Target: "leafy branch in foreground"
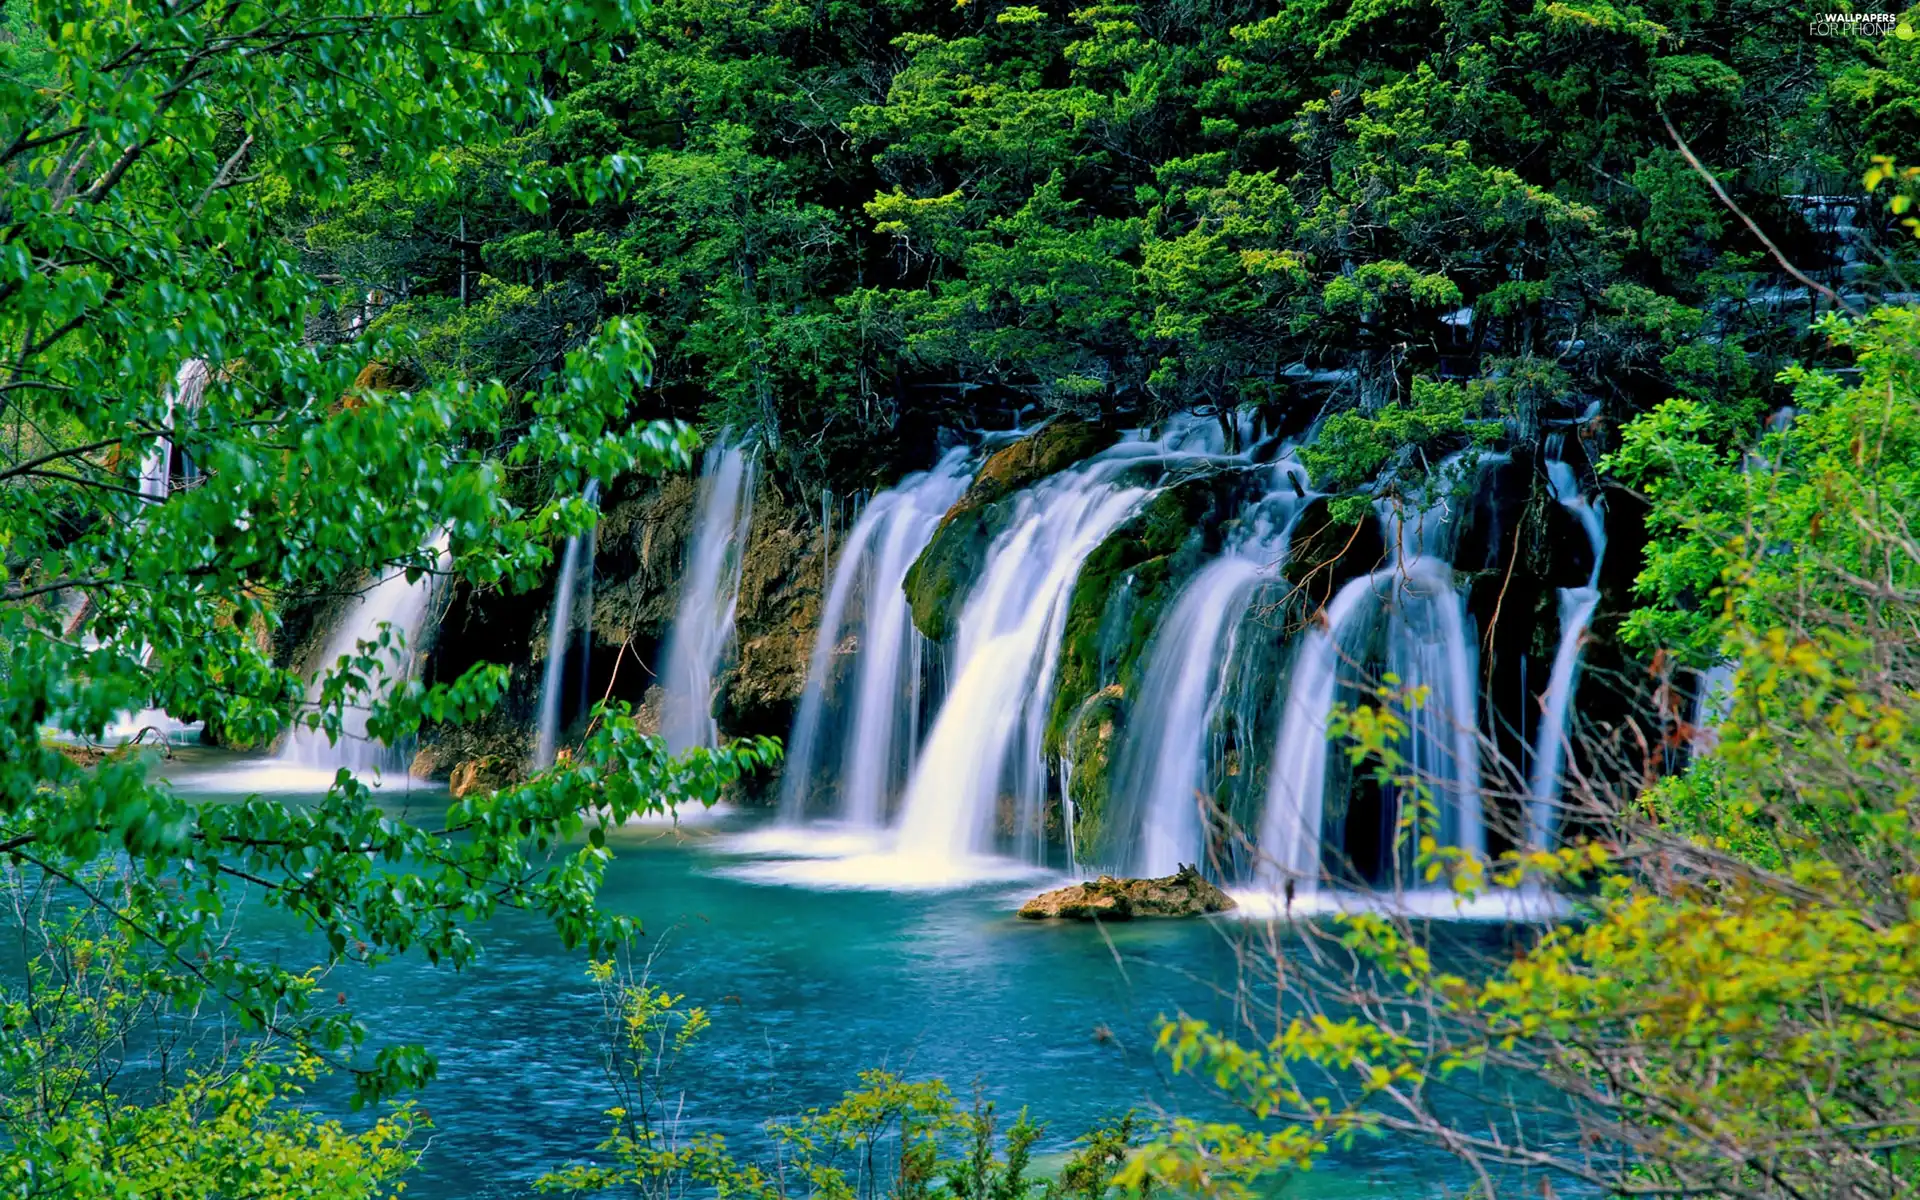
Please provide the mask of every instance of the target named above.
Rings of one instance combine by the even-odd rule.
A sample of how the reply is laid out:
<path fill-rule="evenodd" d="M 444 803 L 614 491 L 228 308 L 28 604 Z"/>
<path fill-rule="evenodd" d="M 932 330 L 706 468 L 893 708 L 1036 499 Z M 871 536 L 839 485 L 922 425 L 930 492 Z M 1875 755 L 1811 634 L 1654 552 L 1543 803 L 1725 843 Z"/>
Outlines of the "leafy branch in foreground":
<path fill-rule="evenodd" d="M 565 944 L 610 952 L 633 928 L 595 908 L 610 824 L 716 794 L 779 753 L 767 740 L 672 759 L 622 711 L 609 711 L 571 763 L 508 791 L 451 802 L 444 812 L 394 811 L 344 771 L 319 800 L 194 803 L 152 778 L 146 757 L 120 754 L 86 770 L 53 743 L 55 733 L 94 740 L 123 714 L 155 708 L 259 745 L 303 722 L 340 737 L 345 707 L 368 705 L 370 733 L 397 742 L 425 721 L 472 717 L 498 699 L 505 671 L 482 664 L 460 679 L 425 684 L 394 669 L 409 648 L 388 628 L 334 665 L 310 704 L 304 680 L 274 658 L 272 636 L 290 602 L 349 592 L 390 573 L 454 574 L 478 586 L 525 590 L 552 567 L 554 542 L 591 522 L 583 481 L 683 467 L 696 440 L 684 425 L 641 419 L 655 354 L 639 327 L 622 319 L 580 328 L 514 387 L 483 378 L 409 379 L 406 329 L 359 330 L 342 316 L 360 298 L 311 272 L 289 234 L 374 169 L 398 172 L 423 190 L 451 186 L 444 147 L 496 142 L 547 120 L 551 81 L 590 63 L 636 16 L 624 2 L 414 5 L 396 0 L 239 0 L 221 5 L 45 0 L 9 9 L 0 55 L 0 763 L 0 847 L 20 887 L 110 936 L 126 993 L 169 1020 L 216 1014 L 256 1057 L 137 1096 L 109 1080 L 78 1109 L 37 1106 L 10 1080 L 0 1170 L 30 1177 L 66 1160 L 98 1166 L 104 1192 L 133 1187 L 138 1127 L 237 1119 L 221 1153 L 238 1170 L 290 1119 L 309 1150 L 335 1135 L 288 1113 L 298 1081 L 326 1065 L 351 1068 L 359 1100 L 383 1099 L 434 1074 L 421 1047 L 391 1044 L 366 1055 L 369 1033 L 345 1007 L 318 1005 L 309 969 L 259 955 L 233 921 L 248 896 L 295 915 L 313 934 L 313 970 L 414 952 L 459 967 L 479 953 L 472 926 L 507 905 L 541 914 Z M 518 203 L 537 212 L 558 191 L 590 202 L 625 184 L 618 158 L 521 167 L 506 181 Z M 361 1193 L 390 1175 L 405 1110 L 355 1152 L 367 1158 Z M 194 1186 L 228 1188 L 210 1161 Z M 90 1128 L 112 1144 L 63 1146 Z"/>

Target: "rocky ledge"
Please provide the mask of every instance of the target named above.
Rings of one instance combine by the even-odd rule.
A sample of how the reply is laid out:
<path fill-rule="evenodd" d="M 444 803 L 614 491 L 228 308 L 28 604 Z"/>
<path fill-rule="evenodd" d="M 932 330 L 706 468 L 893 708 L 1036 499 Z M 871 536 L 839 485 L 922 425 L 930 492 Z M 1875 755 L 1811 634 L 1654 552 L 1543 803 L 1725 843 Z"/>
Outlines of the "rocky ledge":
<path fill-rule="evenodd" d="M 1148 879 L 1123 879 L 1104 875 L 1095 880 L 1044 893 L 1023 905 L 1017 914 L 1022 918 L 1121 921 L 1142 917 L 1187 917 L 1227 911 L 1237 906 L 1231 898 L 1201 876 L 1192 866 L 1183 865 L 1175 875 Z"/>

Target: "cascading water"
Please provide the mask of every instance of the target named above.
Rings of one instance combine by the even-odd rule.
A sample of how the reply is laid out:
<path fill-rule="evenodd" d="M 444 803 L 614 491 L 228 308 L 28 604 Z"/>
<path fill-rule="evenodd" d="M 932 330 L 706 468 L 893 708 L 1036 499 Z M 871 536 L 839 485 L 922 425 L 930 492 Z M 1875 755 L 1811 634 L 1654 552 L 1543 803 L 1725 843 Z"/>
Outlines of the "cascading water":
<path fill-rule="evenodd" d="M 847 536 L 827 596 L 790 742 L 782 784 L 781 815 L 789 824 L 802 818 L 814 782 L 822 776 L 839 781 L 838 816 L 855 829 L 877 830 L 883 823 L 887 801 L 908 779 L 916 747 L 921 657 L 925 639 L 912 624 L 903 585 L 907 572 L 932 536 L 941 519 L 965 491 L 971 474 L 966 451 L 954 450 L 929 472 L 914 475 L 870 501 Z"/>
<path fill-rule="evenodd" d="M 1165 876 L 1188 864 L 1205 864 L 1207 855 L 1201 811 L 1209 790 L 1209 768 L 1220 755 L 1208 751 L 1217 738 L 1216 725 L 1230 687 L 1229 670 L 1243 621 L 1262 584 L 1273 580 L 1284 559 L 1293 521 L 1312 495 L 1303 486 L 1304 472 L 1290 460 L 1278 465 L 1279 486 L 1255 505 L 1242 535 L 1231 541 L 1224 555 L 1203 569 L 1183 589 L 1156 632 L 1113 778 L 1115 812 L 1135 815 L 1121 826 L 1132 846 L 1124 868 L 1135 876 Z"/>
<path fill-rule="evenodd" d="M 550 623 L 546 663 L 537 720 L 533 764 L 536 769 L 549 768 L 555 761 L 561 709 L 561 700 L 576 591 L 583 581 L 591 588 L 591 549 L 593 534 L 591 530 L 568 537 L 555 589 Z M 581 644 L 580 670 L 584 679 L 586 663 L 585 655 L 591 644 L 590 590 L 587 598 L 589 606 L 588 628 Z M 598 480 L 589 480 L 581 497 L 590 506 L 597 500 Z"/>
<path fill-rule="evenodd" d="M 404 569 L 387 574 L 357 597 L 334 629 L 324 649 L 308 693 L 310 702 L 319 703 L 325 679 L 342 658 L 359 654 L 361 642 L 377 642 L 383 630 L 390 630 L 391 644 L 381 654 L 386 660 L 368 681 L 369 697 L 350 699 L 343 712 L 341 737 L 330 745 L 326 733 L 302 727 L 291 732 L 278 757 L 283 764 L 332 770 L 343 766 L 357 772 L 404 772 L 404 747 L 390 747 L 371 738 L 367 732 L 368 700 L 412 676 L 425 646 L 434 589 L 434 574 L 424 574 L 410 582 Z M 443 531 L 429 545 L 437 573 L 446 569 L 449 535 Z"/>
<path fill-rule="evenodd" d="M 1372 611 L 1379 583 L 1378 574 L 1357 578 L 1344 585 L 1300 641 L 1291 671 L 1285 714 L 1269 765 L 1269 787 L 1258 839 L 1264 881 L 1303 895 L 1312 893 L 1320 877 L 1322 816 L 1328 750 L 1328 724 L 1336 694 L 1342 641 L 1362 615 Z"/>
<path fill-rule="evenodd" d="M 1581 523 L 1592 549 L 1592 569 L 1585 587 L 1559 589 L 1560 639 L 1551 671 L 1533 754 L 1529 783 L 1530 798 L 1528 842 L 1533 848 L 1550 848 L 1556 822 L 1554 809 L 1584 637 L 1599 600 L 1599 574 L 1606 547 L 1605 523 L 1593 504 L 1581 494 L 1571 465 L 1556 458 L 1547 463 L 1548 477 L 1557 501 Z"/>
<path fill-rule="evenodd" d="M 172 485 L 173 440 L 171 434 L 176 421 L 182 413 L 190 414 L 201 405 L 211 374 L 203 359 L 189 359 L 180 367 L 173 384 L 166 393 L 164 425 L 169 434 L 157 438 L 142 460 L 139 493 L 150 502 L 165 501 Z"/>
<path fill-rule="evenodd" d="M 164 397 L 165 408 L 162 426 L 167 432 L 157 438 L 142 459 L 137 491 L 147 504 L 165 503 L 173 489 L 174 430 L 183 417 L 190 421 L 202 404 L 212 376 L 205 360 L 195 358 L 183 363 Z M 183 723 L 163 710 L 152 707 L 121 713 L 101 731 L 101 740 L 110 745 L 145 739 L 149 734 L 167 742 L 185 742 L 205 727 L 202 722 Z M 142 667 L 149 666 L 154 647 L 142 643 L 137 656 Z M 72 619 L 74 627 L 83 624 L 88 604 L 84 599 Z M 90 633 L 83 639 L 90 649 L 100 646 Z"/>
<path fill-rule="evenodd" d="M 1407 688 L 1426 688 L 1424 702 L 1401 707 L 1409 732 L 1407 756 L 1413 773 L 1433 791 L 1442 842 L 1480 856 L 1486 848 L 1478 761 L 1476 648 L 1468 630 L 1464 596 L 1457 586 L 1451 566 L 1442 558 L 1424 556 L 1401 561 L 1382 584 L 1388 589 L 1384 601 L 1389 613 L 1387 670 Z"/>
<path fill-rule="evenodd" d="M 1448 489 L 1462 476 L 1463 456 L 1454 456 L 1433 469 L 1423 503 L 1411 513 L 1391 501 L 1376 506 L 1394 564 L 1346 583 L 1301 640 L 1295 655 L 1284 716 L 1269 765 L 1269 786 L 1258 842 L 1266 884 L 1287 887 L 1289 895 L 1310 896 L 1321 876 L 1321 828 L 1327 778 L 1328 724 L 1340 684 L 1340 670 L 1382 615 L 1386 618 L 1386 669 L 1407 693 L 1424 692 L 1424 701 L 1400 706 L 1408 732 L 1406 752 L 1410 771 L 1434 792 L 1442 841 L 1478 855 L 1486 851 L 1479 776 L 1475 653 L 1462 596 L 1449 561 L 1454 508 Z M 1498 458 L 1481 454 L 1463 467 L 1470 479 Z"/>
<path fill-rule="evenodd" d="M 989 547 L 984 570 L 961 609 L 951 685 L 908 786 L 896 839 L 896 853 L 936 875 L 991 849 L 1002 796 L 1010 796 L 1017 840 L 1031 853 L 1038 851 L 1038 826 L 1049 784 L 1042 739 L 1071 591 L 1086 558 L 1155 492 L 1137 480 L 1140 468 L 1222 460 L 1221 435 L 1217 424 L 1196 422 L 1176 424 L 1160 441 L 1126 441 L 1019 494 L 1011 522 Z"/>
<path fill-rule="evenodd" d="M 712 709 L 716 673 L 732 642 L 741 575 L 750 528 L 757 471 L 755 455 L 748 445 L 724 439 L 705 454 L 694 514 L 694 526 L 678 608 L 667 639 L 661 675 L 665 695 L 661 729 L 669 750 L 677 755 L 691 748 L 717 746 L 718 732 Z"/>

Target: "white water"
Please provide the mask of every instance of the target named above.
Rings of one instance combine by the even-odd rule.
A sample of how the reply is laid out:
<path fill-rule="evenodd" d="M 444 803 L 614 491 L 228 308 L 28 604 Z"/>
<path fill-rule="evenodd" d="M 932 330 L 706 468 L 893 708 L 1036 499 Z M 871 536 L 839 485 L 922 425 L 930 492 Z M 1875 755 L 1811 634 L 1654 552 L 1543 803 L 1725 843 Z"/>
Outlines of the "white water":
<path fill-rule="evenodd" d="M 1016 520 L 990 549 L 985 573 L 962 610 L 953 681 L 905 795 L 897 843 L 901 856 L 935 862 L 989 852 L 1002 790 L 1013 796 L 1016 820 L 1023 824 L 1039 808 L 1047 777 L 1039 737 L 1048 710 L 1070 592 L 1086 557 L 1152 494 L 1146 487 L 1119 485 L 1120 460 L 1094 461 L 1088 469 L 1071 471 L 1019 497 Z"/>
<path fill-rule="evenodd" d="M 1552 923 L 1567 919 L 1575 910 L 1566 898 L 1545 889 L 1531 887 L 1519 889 L 1489 889 L 1465 897 L 1448 888 L 1420 888 L 1389 892 L 1359 892 L 1331 888 L 1290 896 L 1269 888 L 1230 889 L 1228 893 L 1238 905 L 1224 917 L 1245 920 L 1306 919 L 1331 915 L 1372 913 L 1412 919 L 1505 923 Z"/>
<path fill-rule="evenodd" d="M 1598 579 L 1606 546 L 1604 522 L 1592 503 L 1581 494 L 1571 466 L 1555 459 L 1547 464 L 1548 476 L 1558 502 L 1580 522 L 1590 542 L 1593 565 L 1585 587 L 1559 589 L 1560 639 L 1551 671 L 1535 745 L 1529 783 L 1530 796 L 1528 841 L 1531 848 L 1550 849 L 1555 830 L 1560 768 L 1565 754 L 1579 663 L 1586 633 L 1599 599 Z"/>
<path fill-rule="evenodd" d="M 1396 706 L 1407 727 L 1407 770 L 1432 791 L 1443 842 L 1480 856 L 1486 851 L 1478 759 L 1476 655 L 1462 595 L 1449 562 L 1457 509 L 1452 489 L 1463 481 L 1476 488 L 1479 473 L 1500 460 L 1496 455 L 1453 456 L 1433 469 L 1418 507 L 1409 510 L 1390 500 L 1375 505 L 1394 564 L 1345 584 L 1297 647 L 1284 716 L 1269 766 L 1268 791 L 1258 842 L 1264 882 L 1310 896 L 1320 881 L 1329 722 L 1343 664 L 1362 665 L 1346 646 L 1358 646 L 1381 614 L 1386 616 L 1387 672 L 1408 700 Z M 1415 691 L 1425 692 L 1418 704 L 1410 698 Z"/>
<path fill-rule="evenodd" d="M 670 751 L 677 754 L 693 747 L 715 747 L 719 739 L 712 711 L 716 674 L 732 644 L 742 568 L 749 535 L 757 471 L 755 456 L 748 446 L 723 441 L 706 452 L 696 500 L 694 522 L 678 609 L 667 639 L 661 675 L 665 695 L 661 730 Z"/>
<path fill-rule="evenodd" d="M 156 438 L 143 456 L 136 489 L 145 503 L 158 504 L 167 500 L 172 490 L 173 431 L 182 415 L 190 417 L 202 404 L 211 375 L 205 360 L 195 358 L 183 363 L 165 394 L 162 425 L 169 433 Z M 182 722 L 156 707 L 121 712 L 100 733 L 98 744 L 116 746 L 136 741 L 185 745 L 198 738 L 205 722 Z M 90 602 L 83 594 L 67 624 L 68 635 L 81 630 L 81 642 L 89 651 L 101 649 L 101 642 L 85 629 Z M 137 656 L 142 667 L 149 665 L 153 647 L 142 643 Z M 72 740 L 72 735 L 50 727 L 49 734 L 57 740 Z"/>
<path fill-rule="evenodd" d="M 1184 864 L 1206 865 L 1207 854 L 1202 810 L 1211 798 L 1209 768 L 1219 759 L 1217 721 L 1230 686 L 1229 670 L 1247 612 L 1261 585 L 1277 578 L 1294 520 L 1310 498 L 1297 463 L 1281 463 L 1277 489 L 1255 505 L 1246 520 L 1248 530 L 1185 586 L 1155 633 L 1147 667 L 1134 702 L 1113 779 L 1113 812 L 1136 815 L 1137 828 L 1123 828 L 1132 841 L 1125 869 L 1134 876 L 1166 876 Z"/>
<path fill-rule="evenodd" d="M 1201 806 L 1206 803 L 1205 752 L 1212 721 L 1223 695 L 1226 663 L 1232 656 L 1233 637 L 1255 589 L 1265 576 L 1261 563 L 1235 555 L 1212 562 L 1183 591 L 1156 638 L 1113 786 L 1136 790 L 1132 803 L 1143 813 L 1129 874 L 1161 877 L 1177 871 L 1182 864 L 1203 864 L 1206 856 Z"/>
<path fill-rule="evenodd" d="M 158 437 L 143 457 L 138 490 L 147 501 L 156 503 L 166 500 L 171 490 L 171 465 L 173 441 L 170 435 L 182 411 L 190 414 L 201 405 L 211 374 L 203 359 L 190 359 L 183 363 L 165 397 L 165 415 L 163 424 L 169 435 Z"/>
<path fill-rule="evenodd" d="M 1717 745 L 1720 727 L 1731 716 L 1736 670 L 1735 663 L 1721 659 L 1707 669 L 1696 673 L 1695 692 L 1690 719 L 1694 732 L 1691 740 L 1694 753 L 1704 753 Z"/>
<path fill-rule="evenodd" d="M 426 640 L 436 574 L 424 574 L 410 583 L 403 569 L 388 573 L 354 599 L 330 635 L 309 688 L 309 702 L 319 703 L 325 678 L 335 670 L 342 658 L 360 654 L 362 642 L 378 642 L 384 630 L 390 634 L 387 648 L 373 652 L 384 661 L 364 679 L 365 689 L 347 698 L 339 742 L 330 744 L 325 733 L 300 726 L 290 733 L 277 759 L 284 765 L 331 771 L 343 766 L 357 772 L 405 772 L 404 747 L 390 747 L 371 738 L 367 732 L 368 704 L 415 674 Z M 444 571 L 448 558 L 448 532 L 442 531 L 429 545 L 437 572 Z"/>
<path fill-rule="evenodd" d="M 952 683 L 905 793 L 896 842 L 896 856 L 941 875 L 960 862 L 990 854 L 1003 800 L 1009 803 L 1015 839 L 1029 858 L 1041 853 L 1040 825 L 1050 782 L 1041 747 L 1071 594 L 1085 559 L 1153 494 L 1153 488 L 1131 480 L 1143 466 L 1226 461 L 1221 430 L 1213 422 L 1194 420 L 1174 423 L 1159 441 L 1126 441 L 1017 495 L 1013 519 L 988 550 L 985 567 L 962 608 L 952 661 Z"/>
<path fill-rule="evenodd" d="M 1340 644 L 1361 615 L 1373 611 L 1382 572 L 1353 579 L 1344 585 L 1299 643 L 1292 668 L 1283 722 L 1270 760 L 1268 793 L 1257 843 L 1262 861 L 1261 875 L 1268 883 L 1305 896 L 1314 892 L 1321 874 L 1321 826 L 1328 751 L 1328 727 L 1341 663 Z"/>
<path fill-rule="evenodd" d="M 566 542 L 552 605 L 545 669 L 537 719 L 533 766 L 540 770 L 553 765 L 556 755 L 565 664 L 572 626 L 572 615 L 576 590 L 584 578 L 590 590 L 592 530 L 569 536 Z M 581 498 L 591 506 L 598 497 L 598 480 L 589 480 Z M 589 609 L 587 634 L 582 640 L 582 674 L 585 669 L 584 653 L 591 645 L 591 614 Z"/>
<path fill-rule="evenodd" d="M 1440 820 L 1439 835 L 1443 843 L 1482 856 L 1486 848 L 1478 759 L 1476 647 L 1468 629 L 1464 595 L 1457 586 L 1451 566 L 1443 559 L 1425 556 L 1405 560 L 1391 570 L 1386 601 L 1389 613 L 1387 671 L 1405 687 L 1429 689 L 1423 703 L 1402 705 L 1401 715 L 1409 727 L 1408 757 L 1414 776 L 1431 787 Z"/>
<path fill-rule="evenodd" d="M 782 783 L 781 816 L 787 824 L 801 819 L 816 780 L 823 774 L 839 781 L 838 815 L 852 829 L 877 829 L 883 822 L 887 803 L 910 775 L 918 740 L 920 669 L 925 639 L 913 625 L 904 589 L 904 578 L 948 510 L 964 493 L 971 474 L 965 450 L 954 450 L 931 471 L 914 475 L 870 501 L 848 534 L 832 576 L 790 742 Z"/>

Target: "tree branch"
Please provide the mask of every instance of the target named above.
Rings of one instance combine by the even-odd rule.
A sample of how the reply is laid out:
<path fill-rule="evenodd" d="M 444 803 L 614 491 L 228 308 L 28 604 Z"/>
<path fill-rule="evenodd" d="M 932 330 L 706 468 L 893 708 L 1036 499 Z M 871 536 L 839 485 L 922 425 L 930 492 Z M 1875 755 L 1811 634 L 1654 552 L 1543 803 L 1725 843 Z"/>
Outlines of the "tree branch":
<path fill-rule="evenodd" d="M 1784 272 L 1807 287 L 1829 298 L 1837 306 L 1855 317 L 1865 315 L 1833 289 L 1815 281 L 1794 266 L 1754 220 L 1737 205 L 1717 179 L 1695 154 L 1680 134 L 1668 114 L 1662 109 L 1660 115 L 1667 132 L 1693 170 L 1706 182 L 1723 205 L 1738 217 L 1764 246 Z"/>

